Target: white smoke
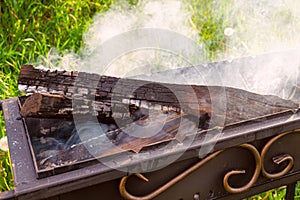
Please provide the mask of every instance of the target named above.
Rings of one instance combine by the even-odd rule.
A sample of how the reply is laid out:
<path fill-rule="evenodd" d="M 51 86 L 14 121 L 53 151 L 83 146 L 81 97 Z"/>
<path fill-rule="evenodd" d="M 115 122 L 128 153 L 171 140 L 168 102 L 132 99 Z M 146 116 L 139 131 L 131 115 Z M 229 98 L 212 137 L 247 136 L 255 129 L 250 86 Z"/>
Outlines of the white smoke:
<path fill-rule="evenodd" d="M 296 48 L 300 47 L 300 35 L 298 34 L 300 30 L 300 14 L 299 10 L 300 6 L 300 2 L 291 0 L 256 0 L 252 1 L 242 0 L 233 0 L 232 4 L 224 15 L 224 17 L 232 26 L 235 31 L 234 35 L 229 38 L 229 52 L 232 57 L 237 57 L 245 55 L 256 55 L 263 52 L 278 51 L 286 49 Z M 216 10 L 220 3 L 220 1 L 214 1 L 215 3 Z"/>
<path fill-rule="evenodd" d="M 172 30 L 194 39 L 197 39 L 197 32 L 194 31 L 190 25 L 188 20 L 191 15 L 187 10 L 186 5 L 182 1 L 174 0 L 143 0 L 139 1 L 138 5 L 132 8 L 128 8 L 128 6 L 124 6 L 125 2 L 121 3 L 116 3 L 109 11 L 104 14 L 100 14 L 95 16 L 92 24 L 84 37 L 84 42 L 89 50 L 94 50 L 98 45 L 115 36 L 127 31 L 139 28 L 159 28 Z M 127 11 L 123 8 L 127 7 Z"/>
<path fill-rule="evenodd" d="M 224 65 L 223 76 L 223 85 L 235 87 L 263 94 L 273 94 L 285 98 L 292 98 L 291 93 L 299 86 L 300 72 L 300 34 L 300 14 L 299 10 L 300 6 L 300 1 L 284 0 L 257 0 L 253 1 L 241 0 L 233 0 L 232 5 L 225 16 L 235 30 L 233 35 L 228 38 L 228 50 L 226 59 L 238 58 L 236 57 L 260 55 L 261 56 L 251 57 L 244 59 L 236 60 L 232 63 L 228 63 Z M 215 1 L 217 7 L 220 1 Z"/>
<path fill-rule="evenodd" d="M 97 15 L 94 17 L 94 21 L 87 32 L 84 36 L 84 41 L 87 52 L 96 52 L 104 42 L 108 41 L 119 35 L 131 30 L 147 28 L 157 29 L 164 29 L 176 32 L 195 41 L 198 41 L 198 33 L 193 29 L 189 23 L 191 15 L 188 11 L 186 5 L 182 1 L 174 0 L 165 0 L 167 1 L 157 0 L 152 1 L 146 0 L 142 0 L 134 7 L 130 9 L 124 10 L 126 3 L 116 3 L 116 6 L 112 7 L 105 15 Z M 129 52 L 124 55 L 113 60 L 107 68 L 101 70 L 101 74 L 123 77 L 124 76 L 131 76 L 177 68 L 190 65 L 189 63 L 168 52 L 153 48 L 151 49 L 139 49 Z M 97 60 L 97 56 L 90 56 L 87 60 L 88 65 L 90 66 L 94 63 L 99 63 Z M 94 66 L 93 69 L 101 67 L 102 66 Z"/>
<path fill-rule="evenodd" d="M 207 72 L 205 79 L 210 81 L 204 82 L 202 78 L 197 77 L 191 70 L 181 71 L 192 84 L 206 84 L 231 86 L 263 94 L 274 94 L 287 99 L 293 87 L 298 85 L 300 58 L 299 54 L 300 38 L 300 2 L 291 0 L 235 0 L 227 1 L 230 5 L 224 9 L 220 4 L 225 2 L 216 0 L 213 3 L 213 10 L 216 16 L 221 16 L 230 26 L 234 31 L 232 35 L 227 37 L 227 47 L 225 52 L 221 52 L 215 57 L 229 61 L 216 64 L 204 64 L 208 61 L 203 59 L 201 64 L 206 67 L 198 69 Z M 200 41 L 198 33 L 190 20 L 193 13 L 188 8 L 194 0 L 141 0 L 135 7 L 130 6 L 124 1 L 116 2 L 108 12 L 94 16 L 93 22 L 84 36 L 84 47 L 80 56 L 73 53 L 60 56 L 54 51 L 49 53 L 45 66 L 50 66 L 47 63 L 55 63 L 51 66 L 67 69 L 78 69 L 87 62 L 97 69 L 97 60 L 93 61 L 95 55 L 91 56 L 101 44 L 124 32 L 140 28 L 157 28 L 170 30 L 181 34 L 195 41 Z M 116 59 L 104 70 L 103 74 L 114 76 L 129 76 L 138 75 L 182 67 L 189 67 L 189 63 L 168 52 L 142 49 L 138 51 L 130 52 Z M 178 73 L 172 77 L 168 77 L 168 79 L 178 84 Z M 232 61 L 233 59 L 247 56 L 253 57 Z M 285 53 L 271 54 L 265 54 L 269 52 L 280 52 L 285 50 Z M 223 78 L 215 78 L 217 73 Z M 160 81 L 165 81 L 162 76 Z M 253 56 L 261 54 L 264 56 Z M 167 75 L 172 76 L 172 72 Z"/>

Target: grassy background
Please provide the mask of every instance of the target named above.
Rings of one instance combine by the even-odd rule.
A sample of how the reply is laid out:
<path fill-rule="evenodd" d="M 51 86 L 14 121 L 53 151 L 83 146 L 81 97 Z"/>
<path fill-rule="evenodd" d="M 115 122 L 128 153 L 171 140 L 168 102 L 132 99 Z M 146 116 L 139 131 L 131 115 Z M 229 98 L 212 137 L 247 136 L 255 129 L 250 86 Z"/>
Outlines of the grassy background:
<path fill-rule="evenodd" d="M 21 0 L 17 1 L 11 0 L 0 1 L 0 94 L 0 99 L 3 99 L 20 95 L 17 86 L 17 79 L 19 72 L 21 66 L 34 60 L 41 56 L 45 56 L 51 48 L 55 47 L 58 51 L 62 53 L 67 50 L 70 51 L 78 52 L 82 45 L 82 36 L 93 16 L 97 12 L 103 12 L 109 9 L 110 5 L 112 4 L 112 0 L 97 0 L 93 1 L 89 0 L 76 1 L 66 0 L 51 0 L 53 1 L 40 0 L 33 1 Z M 8 152 L 0 151 L 0 191 L 13 189 L 13 184 Z M 2 113 L 1 112 L 0 123 L 0 138 L 5 135 Z"/>
<path fill-rule="evenodd" d="M 54 47 L 62 54 L 71 51 L 78 53 L 82 47 L 82 35 L 91 21 L 94 14 L 107 11 L 114 2 L 113 0 L 84 0 L 80 1 L 66 0 L 54 0 L 50 1 L 42 0 L 29 1 L 23 0 L 1 0 L 0 5 L 0 99 L 18 96 L 19 92 L 17 88 L 17 79 L 19 72 L 21 66 L 34 60 L 42 56 L 46 56 L 50 49 Z M 226 48 L 226 43 L 223 31 L 227 27 L 231 27 L 230 20 L 224 17 L 230 5 L 232 0 L 222 1 L 217 9 L 223 10 L 218 15 L 213 8 L 211 0 L 189 0 L 190 8 L 193 14 L 191 20 L 194 27 L 201 36 L 200 42 L 206 43 L 206 55 L 209 60 L 214 60 L 219 52 L 224 52 Z M 8 153 L 0 150 L 0 191 L 10 190 L 13 189 L 13 183 Z M 248 199 L 281 199 L 285 192 L 285 188 L 283 187 L 256 196 Z M 4 124 L 1 111 L 0 114 L 0 137 L 5 136 Z M 132 5 L 136 4 L 138 0 L 126 0 Z M 298 186 L 296 195 L 300 196 L 300 190 Z"/>

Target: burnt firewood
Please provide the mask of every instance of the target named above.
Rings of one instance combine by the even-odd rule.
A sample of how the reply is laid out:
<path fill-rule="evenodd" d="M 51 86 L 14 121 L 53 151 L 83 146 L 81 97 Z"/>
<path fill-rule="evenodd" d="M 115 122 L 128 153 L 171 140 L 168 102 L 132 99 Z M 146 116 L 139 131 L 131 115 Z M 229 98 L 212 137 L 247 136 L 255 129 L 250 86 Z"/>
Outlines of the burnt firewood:
<path fill-rule="evenodd" d="M 21 91 L 34 94 L 19 97 L 20 105 L 20 115 L 25 118 L 27 124 L 37 161 L 40 169 L 50 169 L 54 166 L 62 166 L 70 162 L 75 162 L 90 159 L 94 157 L 100 158 L 118 154 L 125 151 L 132 151 L 136 153 L 152 148 L 159 148 L 168 142 L 176 140 L 182 142 L 189 136 L 200 133 L 204 130 L 218 126 L 224 126 L 234 123 L 258 118 L 280 112 L 298 109 L 299 105 L 291 101 L 282 99 L 278 97 L 269 95 L 261 95 L 238 89 L 218 86 L 180 85 L 104 76 L 80 72 L 54 71 L 37 69 L 30 65 L 22 66 L 18 81 Z M 59 122 L 63 125 L 58 126 Z"/>
<path fill-rule="evenodd" d="M 49 118 L 70 118 L 74 114 L 86 114 L 88 113 L 94 116 L 100 116 L 107 117 L 111 112 L 111 102 L 97 101 L 93 101 L 86 99 L 76 99 L 77 103 L 76 105 L 72 104 L 72 99 L 63 95 L 44 94 L 40 93 L 35 93 L 29 96 L 24 96 L 18 97 L 21 105 L 20 111 L 20 115 L 23 117 Z"/>
<path fill-rule="evenodd" d="M 31 92 L 53 94 L 60 94 L 70 98 L 75 97 L 99 100 L 106 100 L 123 98 L 137 99 L 158 102 L 165 102 L 165 104 L 170 104 L 174 105 L 178 100 L 171 90 L 173 85 L 169 84 L 155 83 L 147 81 L 128 79 L 123 79 L 95 74 L 80 72 L 54 71 L 37 69 L 30 65 L 24 65 L 21 69 L 18 80 L 19 88 L 25 92 Z M 190 96 L 186 87 L 182 88 L 178 85 L 173 89 L 178 89 L 183 95 Z M 141 87 L 137 87 L 138 84 Z"/>
<path fill-rule="evenodd" d="M 139 107 L 153 108 L 167 111 L 172 110 L 179 111 L 188 116 L 195 116 L 199 121 L 200 127 L 208 126 L 208 122 L 214 125 L 224 125 L 224 117 L 225 119 L 225 125 L 238 122 L 293 109 L 298 109 L 299 105 L 291 101 L 282 99 L 278 97 L 270 95 L 261 95 L 238 89 L 226 87 L 216 86 L 181 85 L 152 82 L 141 80 L 125 79 L 81 72 L 51 71 L 37 69 L 30 65 L 26 65 L 22 67 L 18 82 L 23 90 L 27 92 L 38 92 L 47 94 L 34 94 L 29 97 L 22 97 L 21 117 L 70 117 L 77 114 L 88 114 L 104 118 L 113 118 L 124 114 L 131 115 L 134 110 L 130 110 L 131 100 Z M 225 97 L 218 99 L 218 95 L 225 95 Z M 214 122 L 210 121 L 212 115 Z"/>

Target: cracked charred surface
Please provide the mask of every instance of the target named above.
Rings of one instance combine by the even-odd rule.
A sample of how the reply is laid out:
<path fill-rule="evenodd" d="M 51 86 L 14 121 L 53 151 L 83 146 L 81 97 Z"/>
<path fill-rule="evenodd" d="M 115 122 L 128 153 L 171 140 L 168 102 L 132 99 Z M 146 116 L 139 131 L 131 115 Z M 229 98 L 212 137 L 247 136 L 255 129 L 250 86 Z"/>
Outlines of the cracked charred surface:
<path fill-rule="evenodd" d="M 43 96 L 34 94 L 30 97 L 21 97 L 22 106 L 20 114 L 24 117 L 68 117 L 72 118 L 72 114 L 89 114 L 102 119 L 114 116 L 122 115 L 129 112 L 128 103 L 124 104 L 124 100 L 134 100 L 137 105 L 143 107 L 156 107 L 153 105 L 160 105 L 155 109 L 180 111 L 188 115 L 199 117 L 199 127 L 205 127 L 213 114 L 215 117 L 215 122 L 209 122 L 218 124 L 225 116 L 225 125 L 263 116 L 291 109 L 297 109 L 299 105 L 291 101 L 282 99 L 276 96 L 268 95 L 261 95 L 243 90 L 233 88 L 217 86 L 179 85 L 175 84 L 157 83 L 142 80 L 124 79 L 81 72 L 51 71 L 37 69 L 30 65 L 26 65 L 22 67 L 18 82 L 22 87 L 24 92 L 30 92 L 43 93 Z M 211 97 L 217 98 L 220 90 L 224 90 L 225 98 L 221 98 L 212 102 Z"/>

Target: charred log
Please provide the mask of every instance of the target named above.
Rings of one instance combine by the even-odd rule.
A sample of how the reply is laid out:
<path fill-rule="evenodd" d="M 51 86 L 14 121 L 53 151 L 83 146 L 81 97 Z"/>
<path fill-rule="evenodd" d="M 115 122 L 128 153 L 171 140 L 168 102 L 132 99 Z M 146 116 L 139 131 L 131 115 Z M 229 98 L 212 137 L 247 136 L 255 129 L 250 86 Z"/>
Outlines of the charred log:
<path fill-rule="evenodd" d="M 59 117 L 71 118 L 75 114 L 88 114 L 102 118 L 116 117 L 124 115 L 129 115 L 135 110 L 128 107 L 135 104 L 138 107 L 154 108 L 162 110 L 174 110 L 178 112 L 179 110 L 187 115 L 196 116 L 200 121 L 200 127 L 205 127 L 213 114 L 215 117 L 215 121 L 222 120 L 226 114 L 225 124 L 233 123 L 263 116 L 291 109 L 297 109 L 299 105 L 291 101 L 282 99 L 278 97 L 270 95 L 261 95 L 242 90 L 227 87 L 215 86 L 180 85 L 174 84 L 156 83 L 142 80 L 124 79 L 113 77 L 103 76 L 81 72 L 51 71 L 37 69 L 30 65 L 26 65 L 22 67 L 18 82 L 22 87 L 23 91 L 32 92 L 47 93 L 42 95 L 36 93 L 30 97 L 21 97 L 21 115 L 24 117 L 42 117 L 46 118 Z M 211 97 L 218 97 L 219 90 L 224 90 L 226 97 L 219 101 L 212 102 Z"/>
<path fill-rule="evenodd" d="M 87 160 L 115 155 L 125 151 L 137 152 L 158 148 L 173 140 L 181 142 L 190 136 L 200 133 L 205 129 L 220 125 L 225 126 L 229 124 L 262 117 L 283 111 L 298 109 L 299 105 L 291 101 L 285 100 L 275 96 L 261 95 L 238 89 L 216 86 L 205 86 L 156 83 L 142 80 L 124 79 L 85 73 L 61 71 L 49 71 L 36 69 L 29 65 L 22 67 L 19 79 L 19 85 L 21 90 L 32 94 L 28 96 L 19 97 L 20 105 L 20 115 L 25 118 L 39 169 L 52 169 L 58 166 L 62 166 L 79 161 Z M 142 127 L 140 132 L 137 126 Z M 121 123 L 117 120 L 122 118 Z"/>

